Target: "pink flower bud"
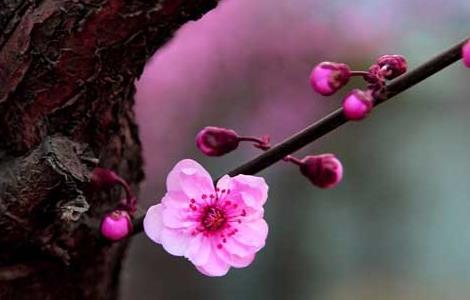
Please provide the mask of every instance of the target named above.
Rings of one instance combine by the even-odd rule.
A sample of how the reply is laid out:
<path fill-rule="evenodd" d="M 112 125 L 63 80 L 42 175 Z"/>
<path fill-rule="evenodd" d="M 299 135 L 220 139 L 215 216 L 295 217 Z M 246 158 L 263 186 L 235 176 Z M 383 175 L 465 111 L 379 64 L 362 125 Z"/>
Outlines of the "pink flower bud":
<path fill-rule="evenodd" d="M 314 67 L 311 73 L 310 78 L 310 82 L 313 89 L 321 95 L 328 96 L 333 94 L 342 87 L 348 83 L 350 76 L 350 69 L 348 65 L 340 63 L 327 62 L 323 62 Z"/>
<path fill-rule="evenodd" d="M 377 63 L 381 69 L 382 74 L 385 79 L 390 80 L 399 76 L 407 71 L 407 64 L 406 60 L 403 56 L 399 55 L 383 55 L 377 59 Z"/>
<path fill-rule="evenodd" d="M 470 68 L 470 40 L 468 40 L 464 45 L 462 48 L 462 56 L 464 65 Z"/>
<path fill-rule="evenodd" d="M 208 156 L 221 156 L 234 150 L 238 147 L 239 143 L 239 136 L 234 130 L 223 128 L 208 126 L 210 127 L 206 127 L 199 132 L 196 138 L 196 143 L 201 152 Z"/>
<path fill-rule="evenodd" d="M 343 168 L 341 162 L 332 154 L 324 154 L 320 155 L 313 156 L 307 156 L 301 161 L 300 170 L 302 174 L 310 180 L 312 184 L 321 188 L 331 188 L 335 186 L 342 180 L 343 172 Z"/>
<path fill-rule="evenodd" d="M 122 239 L 128 236 L 132 231 L 132 224 L 131 219 L 127 211 L 121 210 L 115 210 L 105 215 L 103 219 L 100 227 L 101 233 L 106 239 L 113 241 L 117 241 Z"/>
<path fill-rule="evenodd" d="M 370 91 L 365 92 L 358 89 L 354 89 L 345 97 L 342 104 L 344 112 L 345 117 L 349 120 L 360 120 L 365 118 L 368 113 L 372 110 L 373 106 L 373 98 Z"/>

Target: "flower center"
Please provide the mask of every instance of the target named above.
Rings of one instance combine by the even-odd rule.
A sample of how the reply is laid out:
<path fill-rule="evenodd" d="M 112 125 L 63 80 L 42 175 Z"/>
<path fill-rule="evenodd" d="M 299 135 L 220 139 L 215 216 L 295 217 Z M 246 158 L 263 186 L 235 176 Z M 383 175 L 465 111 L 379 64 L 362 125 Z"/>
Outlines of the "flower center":
<path fill-rule="evenodd" d="M 215 231 L 219 229 L 226 223 L 226 219 L 223 211 L 222 210 L 218 208 L 213 206 L 209 206 L 206 210 L 202 219 L 202 223 L 206 230 L 211 231 Z"/>

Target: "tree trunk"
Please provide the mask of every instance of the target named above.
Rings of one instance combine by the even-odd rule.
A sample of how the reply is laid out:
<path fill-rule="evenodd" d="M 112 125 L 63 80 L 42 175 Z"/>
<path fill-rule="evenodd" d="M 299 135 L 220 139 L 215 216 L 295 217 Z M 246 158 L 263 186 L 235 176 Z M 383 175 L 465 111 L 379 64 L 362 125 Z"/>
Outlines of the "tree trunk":
<path fill-rule="evenodd" d="M 117 299 L 120 267 L 128 242 L 111 243 L 100 238 L 98 228 L 102 214 L 114 208 L 120 200 L 119 190 L 92 192 L 87 189 L 90 171 L 97 165 L 115 170 L 135 187 L 143 179 L 141 149 L 133 108 L 134 82 L 142 72 L 146 60 L 186 21 L 198 18 L 216 5 L 217 0 L 169 0 L 165 1 L 109 0 L 0 0 L 0 299 Z"/>

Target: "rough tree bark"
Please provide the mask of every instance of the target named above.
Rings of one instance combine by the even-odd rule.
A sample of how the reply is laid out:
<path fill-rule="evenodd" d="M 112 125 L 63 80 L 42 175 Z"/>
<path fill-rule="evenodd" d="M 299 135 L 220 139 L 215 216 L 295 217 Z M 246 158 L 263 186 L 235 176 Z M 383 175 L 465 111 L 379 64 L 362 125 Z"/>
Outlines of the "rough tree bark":
<path fill-rule="evenodd" d="M 112 244 L 100 239 L 97 231 L 101 214 L 115 207 L 121 198 L 117 190 L 94 193 L 86 190 L 90 172 L 98 158 L 100 166 L 113 169 L 135 186 L 143 179 L 141 149 L 133 111 L 134 82 L 142 72 L 146 60 L 186 21 L 199 18 L 202 14 L 216 6 L 218 0 L 169 0 L 165 1 L 109 0 L 0 0 L 0 299 L 113 299 L 117 297 L 120 266 L 126 249 L 126 242 Z"/>

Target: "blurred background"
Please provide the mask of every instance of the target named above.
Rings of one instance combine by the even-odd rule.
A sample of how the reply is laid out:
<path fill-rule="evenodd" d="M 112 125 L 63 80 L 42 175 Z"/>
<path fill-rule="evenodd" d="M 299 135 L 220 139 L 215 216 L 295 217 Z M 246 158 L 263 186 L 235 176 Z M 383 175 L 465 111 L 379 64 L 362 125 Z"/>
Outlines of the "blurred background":
<path fill-rule="evenodd" d="M 202 275 L 185 259 L 172 256 L 141 234 L 132 241 L 122 275 L 121 299 L 217 299 L 414 300 L 469 299 L 470 289 L 470 143 L 470 71 L 457 63 L 377 109 L 363 122 L 345 125 L 295 155 L 331 152 L 337 154 L 345 166 L 344 181 L 334 190 L 322 190 L 312 187 L 293 165 L 281 162 L 261 173 L 270 185 L 270 198 L 265 208 L 270 230 L 266 247 L 259 252 L 254 263 L 246 269 L 233 269 L 224 278 L 209 278 Z M 171 42 L 153 56 L 137 85 L 136 109 L 143 143 L 147 178 L 142 187 L 142 205 L 146 207 L 159 202 L 163 194 L 166 175 L 176 162 L 184 158 L 197 159 L 216 177 L 260 153 L 252 147 L 243 144 L 238 151 L 221 158 L 206 158 L 197 151 L 194 141 L 195 134 L 204 126 L 213 125 L 231 128 L 244 135 L 270 135 L 276 143 L 338 107 L 345 92 L 354 86 L 363 86 L 362 81 L 353 81 L 343 92 L 328 98 L 314 94 L 309 85 L 309 74 L 313 66 L 323 60 L 345 62 L 357 69 L 366 69 L 380 54 L 405 54 L 412 68 L 467 36 L 470 31 L 470 0 L 358 0 L 354 1 L 286 0 L 223 0 L 217 8 L 198 21 L 185 25 Z"/>

